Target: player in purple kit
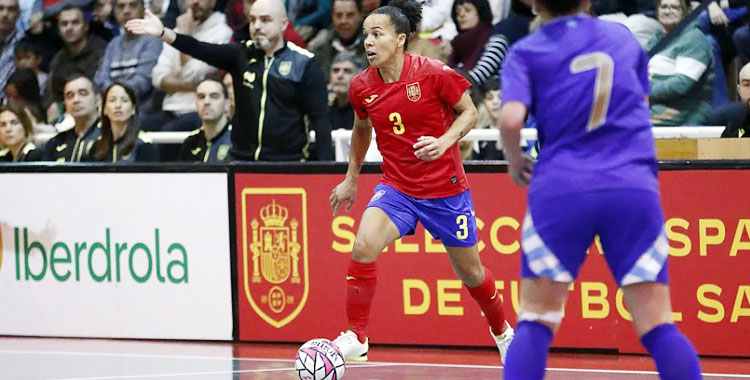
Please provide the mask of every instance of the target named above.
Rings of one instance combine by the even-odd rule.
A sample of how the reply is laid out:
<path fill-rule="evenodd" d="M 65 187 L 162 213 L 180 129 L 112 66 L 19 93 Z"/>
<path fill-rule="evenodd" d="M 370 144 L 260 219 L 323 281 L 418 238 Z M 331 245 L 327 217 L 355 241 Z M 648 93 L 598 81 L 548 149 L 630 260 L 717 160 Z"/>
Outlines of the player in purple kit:
<path fill-rule="evenodd" d="M 673 323 L 667 276 L 668 245 L 659 198 L 654 144 L 646 98 L 649 91 L 647 56 L 627 29 L 620 25 L 598 20 L 578 13 L 590 6 L 590 0 L 534 0 L 534 5 L 545 23 L 541 29 L 516 44 L 509 53 L 502 71 L 502 137 L 511 177 L 519 185 L 529 184 L 528 207 L 522 233 L 521 299 L 515 338 L 510 346 L 504 371 L 504 379 L 543 379 L 548 349 L 554 333 L 560 325 L 569 285 L 576 277 L 595 234 L 600 236 L 605 258 L 614 277 L 623 290 L 636 332 L 655 362 L 662 379 L 701 379 L 699 362 L 694 348 Z M 536 119 L 541 150 L 535 167 L 519 148 L 520 130 L 529 112 Z"/>

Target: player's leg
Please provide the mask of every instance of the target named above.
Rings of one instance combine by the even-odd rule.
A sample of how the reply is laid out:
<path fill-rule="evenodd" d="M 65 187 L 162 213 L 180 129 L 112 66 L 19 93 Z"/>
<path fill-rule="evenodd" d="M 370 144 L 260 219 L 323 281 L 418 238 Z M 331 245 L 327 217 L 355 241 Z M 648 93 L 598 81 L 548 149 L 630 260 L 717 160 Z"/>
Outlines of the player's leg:
<path fill-rule="evenodd" d="M 616 280 L 623 288 L 626 304 L 632 314 L 634 327 L 643 344 L 656 362 L 661 378 L 666 380 L 679 379 L 693 380 L 701 378 L 699 361 L 695 350 L 688 340 L 677 328 L 672 319 L 672 315 L 667 274 L 668 242 L 663 225 L 664 219 L 659 201 L 659 194 L 654 192 L 625 190 L 608 194 L 610 201 L 602 202 L 602 221 L 599 232 L 605 256 Z"/>
<path fill-rule="evenodd" d="M 505 363 L 506 354 L 514 336 L 514 330 L 506 320 L 503 308 L 503 303 L 496 287 L 494 275 L 490 270 L 482 265 L 476 244 L 471 247 L 446 247 L 453 269 L 468 291 L 483 312 L 490 328 L 490 333 L 500 353 L 501 362 Z"/>
<path fill-rule="evenodd" d="M 521 244 L 522 252 L 520 301 L 518 319 L 514 338 L 509 349 L 504 372 L 504 379 L 521 380 L 541 380 L 544 376 L 548 351 L 552 338 L 563 318 L 563 309 L 568 292 L 568 286 L 575 278 L 586 256 L 586 251 L 594 237 L 593 228 L 594 222 L 590 217 L 596 209 L 590 202 L 586 193 L 558 198 L 529 198 L 529 208 L 523 224 Z"/>
<path fill-rule="evenodd" d="M 380 184 L 375 190 L 375 193 L 362 216 L 353 247 L 352 258 L 347 269 L 346 280 L 346 310 L 349 326 L 349 330 L 341 334 L 334 342 L 342 352 L 347 360 L 367 360 L 368 341 L 367 328 L 369 324 L 370 311 L 375 292 L 377 281 L 376 259 L 384 248 L 403 235 L 412 232 L 416 223 L 416 216 L 411 212 L 408 202 L 404 200 L 403 195 L 391 188 Z"/>
<path fill-rule="evenodd" d="M 679 330 L 672 320 L 672 311 L 670 303 L 669 286 L 665 284 L 652 282 L 627 285 L 623 289 L 626 303 L 632 314 L 634 327 L 644 346 L 654 359 L 661 379 L 666 380 L 694 380 L 701 379 L 701 370 L 697 353 L 691 343 Z"/>
<path fill-rule="evenodd" d="M 562 320 L 564 307 L 568 291 L 569 282 L 557 282 L 547 277 L 521 278 L 518 321 L 515 332 L 515 336 L 508 351 L 508 358 L 504 370 L 504 379 L 540 380 L 544 378 L 547 357 L 550 343 Z"/>
<path fill-rule="evenodd" d="M 423 225 L 434 236 L 443 242 L 455 272 L 485 314 L 491 332 L 500 352 L 502 361 L 513 336 L 513 330 L 505 320 L 502 301 L 498 294 L 495 284 L 495 279 L 491 271 L 482 265 L 477 246 L 477 238 L 476 223 L 470 191 L 455 196 L 446 198 L 419 201 L 419 215 Z"/>

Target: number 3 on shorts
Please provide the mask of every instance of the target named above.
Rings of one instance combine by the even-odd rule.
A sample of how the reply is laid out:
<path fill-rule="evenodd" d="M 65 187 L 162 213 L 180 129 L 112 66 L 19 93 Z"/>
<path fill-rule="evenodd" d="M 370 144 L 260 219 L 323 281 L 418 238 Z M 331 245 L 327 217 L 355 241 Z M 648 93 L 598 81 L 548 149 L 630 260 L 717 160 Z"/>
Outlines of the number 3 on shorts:
<path fill-rule="evenodd" d="M 461 240 L 465 240 L 469 235 L 468 226 L 468 219 L 466 215 L 459 215 L 456 220 L 456 224 L 457 224 L 459 229 L 456 233 L 457 238 Z"/>

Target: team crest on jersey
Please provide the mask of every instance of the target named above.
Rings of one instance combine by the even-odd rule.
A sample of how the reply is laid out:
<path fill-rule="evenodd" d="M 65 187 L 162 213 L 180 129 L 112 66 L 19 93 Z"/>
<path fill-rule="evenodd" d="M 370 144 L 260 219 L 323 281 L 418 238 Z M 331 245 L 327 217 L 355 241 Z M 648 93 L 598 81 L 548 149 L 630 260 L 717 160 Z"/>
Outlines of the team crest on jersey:
<path fill-rule="evenodd" d="M 229 151 L 231 145 L 225 144 L 224 145 L 220 145 L 217 151 L 217 159 L 221 161 L 223 161 L 226 157 Z"/>
<path fill-rule="evenodd" d="M 279 69 L 278 67 L 279 72 L 282 76 L 286 76 L 291 72 L 292 62 L 290 61 L 282 61 L 279 65 Z"/>
<path fill-rule="evenodd" d="M 255 81 L 256 75 L 254 72 L 249 72 L 247 71 L 243 73 L 243 85 L 250 88 L 254 88 L 253 82 Z"/>
<path fill-rule="evenodd" d="M 286 325 L 296 318 L 305 306 L 309 290 L 308 271 L 306 191 L 300 188 L 245 188 L 242 192 L 242 246 L 244 273 L 245 298 L 257 315 L 273 327 L 280 328 Z"/>
<path fill-rule="evenodd" d="M 421 97 L 421 92 L 420 87 L 418 82 L 413 82 L 415 83 L 407 84 L 407 87 L 406 85 L 407 95 L 408 99 L 413 102 L 417 102 Z"/>

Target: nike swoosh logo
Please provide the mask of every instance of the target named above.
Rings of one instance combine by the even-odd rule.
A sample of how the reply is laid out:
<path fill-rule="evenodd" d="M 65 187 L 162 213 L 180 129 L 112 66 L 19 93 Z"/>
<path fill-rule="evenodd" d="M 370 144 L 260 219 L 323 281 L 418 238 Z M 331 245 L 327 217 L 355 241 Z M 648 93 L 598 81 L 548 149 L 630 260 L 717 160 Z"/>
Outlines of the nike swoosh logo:
<path fill-rule="evenodd" d="M 64 144 L 56 147 L 57 152 L 61 152 L 65 149 L 67 148 L 67 144 Z"/>
<path fill-rule="evenodd" d="M 353 276 L 348 276 L 347 274 L 346 278 L 347 282 L 349 280 L 353 280 L 357 279 L 357 278 Z"/>
<path fill-rule="evenodd" d="M 251 58 L 248 63 L 248 64 L 252 64 L 258 61 L 254 58 Z"/>
<path fill-rule="evenodd" d="M 192 150 L 191 149 L 191 153 L 194 155 L 196 155 L 202 150 L 200 149 L 202 148 L 198 147 Z"/>
<path fill-rule="evenodd" d="M 369 104 L 373 101 L 379 96 L 377 95 L 372 95 L 367 99 L 365 99 L 365 101 L 368 105 Z"/>

